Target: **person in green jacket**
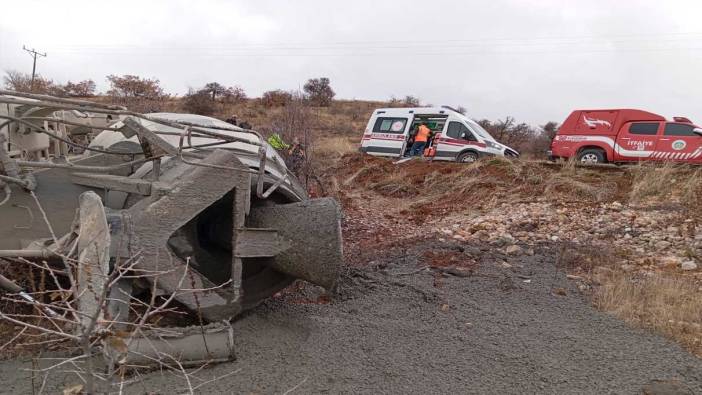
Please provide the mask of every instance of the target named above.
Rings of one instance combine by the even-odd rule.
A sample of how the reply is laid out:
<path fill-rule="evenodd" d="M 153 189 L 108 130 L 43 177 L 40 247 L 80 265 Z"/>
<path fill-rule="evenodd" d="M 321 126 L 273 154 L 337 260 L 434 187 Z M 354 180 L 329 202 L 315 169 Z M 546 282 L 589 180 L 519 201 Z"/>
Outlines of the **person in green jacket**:
<path fill-rule="evenodd" d="M 268 138 L 267 142 L 275 149 L 279 151 L 286 150 L 290 148 L 290 145 L 286 143 L 278 133 L 274 133 Z"/>

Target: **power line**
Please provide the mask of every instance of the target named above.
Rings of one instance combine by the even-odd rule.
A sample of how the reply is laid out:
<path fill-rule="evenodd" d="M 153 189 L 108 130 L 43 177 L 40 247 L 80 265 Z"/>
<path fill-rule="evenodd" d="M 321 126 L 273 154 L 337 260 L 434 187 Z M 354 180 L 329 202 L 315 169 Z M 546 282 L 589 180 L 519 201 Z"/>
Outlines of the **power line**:
<path fill-rule="evenodd" d="M 288 51 L 191 51 L 186 57 L 191 58 L 199 57 L 214 58 L 234 58 L 238 57 L 275 58 L 296 57 L 300 58 L 337 57 L 357 58 L 361 57 L 398 58 L 422 56 L 442 56 L 447 57 L 471 55 L 525 55 L 542 54 L 581 55 L 597 53 L 669 53 L 690 54 L 702 50 L 700 46 L 637 47 L 628 47 L 622 48 L 601 46 L 589 47 L 547 47 L 543 48 L 525 47 L 447 47 L 425 48 L 408 48 L 404 50 L 397 48 L 382 50 L 375 48 L 358 49 L 339 51 L 322 51 L 310 50 Z M 144 48 L 143 50 L 113 51 L 92 51 L 91 55 L 121 56 L 160 57 L 184 57 L 182 53 L 170 51 L 157 51 Z M 58 50 L 54 52 L 71 55 L 82 54 L 82 51 L 62 51 Z"/>
<path fill-rule="evenodd" d="M 369 41 L 364 46 L 362 41 L 333 43 L 325 42 L 302 44 L 273 44 L 252 46 L 242 45 L 207 46 L 155 45 L 144 46 L 130 45 L 60 45 L 54 48 L 56 53 L 69 54 L 89 52 L 93 55 L 181 56 L 232 57 L 362 57 L 370 56 L 391 57 L 408 55 L 447 56 L 470 54 L 574 53 L 578 54 L 596 52 L 690 52 L 699 50 L 699 40 L 702 36 L 699 32 L 691 33 L 622 35 L 614 36 L 547 37 L 527 37 L 519 39 L 491 39 L 420 41 L 407 40 L 399 41 Z"/>
<path fill-rule="evenodd" d="M 32 92 L 34 89 L 34 84 L 36 72 L 36 66 L 37 56 L 44 57 L 48 56 L 47 55 L 46 53 L 41 53 L 36 51 L 34 48 L 30 49 L 23 45 L 23 50 L 27 51 L 33 58 L 33 64 L 31 82 L 31 86 Z"/>
<path fill-rule="evenodd" d="M 467 39 L 421 39 L 350 41 L 294 42 L 282 42 L 263 44 L 238 44 L 234 46 L 208 46 L 204 45 L 190 46 L 168 45 L 149 45 L 147 49 L 180 50 L 189 51 L 193 49 L 228 50 L 237 49 L 241 50 L 300 49 L 346 49 L 376 47 L 404 47 L 408 45 L 417 46 L 432 46 L 449 44 L 453 46 L 461 46 L 466 44 L 495 45 L 525 45 L 571 44 L 584 41 L 589 42 L 606 42 L 657 41 L 696 40 L 702 37 L 702 32 L 676 32 L 672 33 L 646 33 L 602 35 L 560 36 L 487 37 Z M 60 45 L 56 48 L 79 50 L 88 50 L 101 49 L 105 50 L 146 48 L 141 45 L 135 44 L 93 44 L 89 45 Z"/>

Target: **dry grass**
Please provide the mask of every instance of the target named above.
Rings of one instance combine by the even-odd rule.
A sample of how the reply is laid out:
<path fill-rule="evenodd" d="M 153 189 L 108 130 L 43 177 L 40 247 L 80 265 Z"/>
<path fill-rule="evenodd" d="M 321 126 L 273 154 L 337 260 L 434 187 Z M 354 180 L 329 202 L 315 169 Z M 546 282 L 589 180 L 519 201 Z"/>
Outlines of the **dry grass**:
<path fill-rule="evenodd" d="M 344 155 L 357 151 L 359 146 L 359 139 L 339 136 L 335 137 L 322 137 L 315 142 L 314 151 L 317 155 L 334 159 L 340 158 Z"/>
<path fill-rule="evenodd" d="M 565 174 L 575 174 L 577 170 L 577 166 L 578 162 L 575 157 L 572 157 L 567 160 L 560 162 L 561 168 L 561 172 Z"/>
<path fill-rule="evenodd" d="M 566 193 L 575 197 L 578 197 L 584 201 L 594 201 L 599 202 L 607 200 L 612 196 L 614 191 L 609 187 L 604 187 L 600 184 L 595 184 L 586 180 L 580 180 L 567 174 L 559 173 L 554 173 L 547 178 L 544 183 L 544 195 L 554 195 L 557 193 Z M 616 184 L 612 187 L 616 188 Z"/>
<path fill-rule="evenodd" d="M 371 188 L 379 192 L 385 196 L 400 197 L 413 197 L 418 195 L 422 192 L 420 188 L 407 181 L 407 178 L 403 177 L 403 173 L 400 172 L 387 179 L 370 185 Z"/>
<path fill-rule="evenodd" d="M 594 298 L 596 306 L 636 326 L 656 330 L 677 341 L 697 355 L 702 357 L 702 301 L 698 287 L 690 278 L 670 276 L 636 277 L 622 273 L 614 272 L 595 293 Z"/>
<path fill-rule="evenodd" d="M 623 260 L 628 256 L 628 252 L 603 246 L 587 245 L 566 241 L 560 243 L 556 263 L 556 267 L 567 272 L 577 272 L 584 273 L 590 276 L 594 275 L 597 267 L 614 268 Z"/>
<path fill-rule="evenodd" d="M 662 165 L 642 164 L 630 169 L 633 179 L 631 191 L 629 195 L 630 202 L 639 204 L 649 202 L 679 203 L 690 208 L 698 208 L 700 199 L 699 197 L 702 192 L 702 170 L 685 165 L 668 162 Z"/>
<path fill-rule="evenodd" d="M 673 163 L 669 162 L 658 166 L 653 165 L 641 164 L 631 169 L 633 180 L 632 188 L 630 194 L 630 201 L 634 203 L 639 203 L 652 198 L 659 198 L 667 197 L 675 180 L 677 169 Z"/>
<path fill-rule="evenodd" d="M 694 207 L 699 210 L 700 200 L 700 195 L 702 195 L 702 169 L 697 168 L 687 176 L 680 189 L 680 196 L 681 202 L 687 206 Z"/>
<path fill-rule="evenodd" d="M 384 107 L 388 104 L 380 102 L 353 100 L 336 100 L 328 107 L 305 106 L 312 114 L 313 121 L 309 126 L 309 130 L 315 138 L 345 136 L 360 140 L 369 118 L 375 108 Z M 234 103 L 215 103 L 214 112 L 211 116 L 223 120 L 235 114 L 240 122 L 246 121 L 251 124 L 254 129 L 266 135 L 279 131 L 277 128 L 280 118 L 284 116 L 286 110 L 286 106 L 270 107 L 265 106 L 259 98 L 250 98 Z M 148 112 L 152 111 L 173 112 L 187 112 L 184 108 L 184 100 L 180 97 L 167 97 L 156 101 L 143 101 L 135 100 L 130 109 Z M 110 103 L 110 98 L 106 96 L 96 96 L 88 99 L 102 103 Z"/>
<path fill-rule="evenodd" d="M 442 162 L 430 163 L 417 160 L 395 165 L 392 160 L 372 157 L 360 154 L 347 154 L 331 166 L 336 168 L 330 175 L 339 175 L 355 182 L 343 182 L 344 186 L 355 189 L 373 190 L 386 197 L 412 199 L 403 203 L 458 202 L 471 199 L 477 204 L 485 207 L 501 203 L 517 201 L 561 200 L 599 203 L 624 199 L 629 190 L 631 179 L 625 171 L 618 169 L 603 171 L 566 165 L 562 166 L 496 157 L 483 159 L 472 164 L 461 164 Z M 349 139 L 333 138 L 321 143 L 320 152 L 348 152 Z M 355 141 L 351 145 L 355 151 Z"/>

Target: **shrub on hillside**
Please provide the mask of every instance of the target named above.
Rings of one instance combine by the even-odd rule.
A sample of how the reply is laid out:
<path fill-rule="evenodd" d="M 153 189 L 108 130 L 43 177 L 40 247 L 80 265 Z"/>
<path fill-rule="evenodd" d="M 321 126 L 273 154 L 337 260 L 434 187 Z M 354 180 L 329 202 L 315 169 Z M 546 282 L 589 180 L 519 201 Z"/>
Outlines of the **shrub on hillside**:
<path fill-rule="evenodd" d="M 246 94 L 242 87 L 238 86 L 228 87 L 223 93 L 222 98 L 222 102 L 234 104 L 244 102 L 247 98 Z"/>
<path fill-rule="evenodd" d="M 515 147 L 536 136 L 536 131 L 532 127 L 525 123 L 517 124 L 514 118 L 509 116 L 502 120 L 492 122 L 486 119 L 477 122 L 485 129 L 497 140 L 507 145 Z"/>
<path fill-rule="evenodd" d="M 521 153 L 534 157 L 539 157 L 544 158 L 547 151 L 553 138 L 557 132 L 559 125 L 555 122 L 549 122 L 539 128 L 535 128 L 525 123 L 516 123 L 515 118 L 507 116 L 504 120 L 499 120 L 495 122 L 484 119 L 477 122 L 493 136 L 496 140 L 513 148 Z"/>
<path fill-rule="evenodd" d="M 217 101 L 217 98 L 223 96 L 224 92 L 226 91 L 226 87 L 216 82 L 212 82 L 206 84 L 199 92 L 205 93 L 210 96 L 212 102 Z"/>
<path fill-rule="evenodd" d="M 165 95 L 160 85 L 160 80 L 153 78 L 144 78 L 133 75 L 125 75 L 121 76 L 113 75 L 108 75 L 107 78 L 111 86 L 107 93 L 110 96 L 117 98 L 136 98 L 157 99 Z"/>
<path fill-rule="evenodd" d="M 195 91 L 191 89 L 187 95 L 183 99 L 183 108 L 185 112 L 200 115 L 213 115 L 216 111 L 216 103 L 211 100 L 211 95 L 207 91 L 203 90 Z"/>
<path fill-rule="evenodd" d="M 63 87 L 64 92 L 66 96 L 75 97 L 90 97 L 95 95 L 96 85 L 94 81 L 90 79 L 85 80 L 74 83 L 69 80 Z"/>
<path fill-rule="evenodd" d="M 225 103 L 239 103 L 243 101 L 247 98 L 244 90 L 239 86 L 227 87 L 216 82 L 212 82 L 205 85 L 200 91 L 207 94 L 213 102 L 217 101 Z"/>
<path fill-rule="evenodd" d="M 4 84 L 6 88 L 19 92 L 45 94 L 57 96 L 64 96 L 64 90 L 62 86 L 49 79 L 45 78 L 40 75 L 36 75 L 32 83 L 32 79 L 31 74 L 24 73 L 17 71 L 11 70 L 6 72 L 4 79 Z"/>
<path fill-rule="evenodd" d="M 285 106 L 290 103 L 293 99 L 293 95 L 291 92 L 280 90 L 270 91 L 264 92 L 261 98 L 261 102 L 263 106 L 268 107 L 280 107 Z"/>
<path fill-rule="evenodd" d="M 106 92 L 112 103 L 126 106 L 131 110 L 142 112 L 158 112 L 163 108 L 168 95 L 164 93 L 159 80 L 155 78 L 144 78 L 133 75 L 125 75 L 121 76 L 113 75 L 107 75 L 111 88 Z"/>
<path fill-rule="evenodd" d="M 404 99 L 404 104 L 408 107 L 419 107 L 421 104 L 420 99 L 416 97 L 411 95 L 407 95 Z"/>
<path fill-rule="evenodd" d="M 407 95 L 404 99 L 399 99 L 393 96 L 387 103 L 388 107 L 394 108 L 403 107 L 420 107 L 421 103 L 420 99 L 416 97 L 411 95 Z"/>
<path fill-rule="evenodd" d="M 19 92 L 30 92 L 58 96 L 81 97 L 89 97 L 95 94 L 96 85 L 94 81 L 90 79 L 85 80 L 75 83 L 69 81 L 64 85 L 56 83 L 52 80 L 44 78 L 40 75 L 36 75 L 33 82 L 30 74 L 10 70 L 6 72 L 4 79 L 4 84 L 6 88 Z"/>
<path fill-rule="evenodd" d="M 306 95 L 309 100 L 313 105 L 326 107 L 332 103 L 335 93 L 331 87 L 329 78 L 321 77 L 323 78 L 310 79 L 306 82 L 303 88 Z"/>
<path fill-rule="evenodd" d="M 315 154 L 315 135 L 312 131 L 317 128 L 318 120 L 317 111 L 313 111 L 308 102 L 301 94 L 297 93 L 291 96 L 290 100 L 282 110 L 273 112 L 269 126 L 264 128 L 266 133 L 278 133 L 289 145 L 297 141 L 303 146 L 304 156 L 301 161 L 290 157 L 290 152 L 283 153 L 288 166 L 302 184 L 308 188 L 313 187 L 322 188 L 316 175 L 316 169 L 318 165 Z"/>

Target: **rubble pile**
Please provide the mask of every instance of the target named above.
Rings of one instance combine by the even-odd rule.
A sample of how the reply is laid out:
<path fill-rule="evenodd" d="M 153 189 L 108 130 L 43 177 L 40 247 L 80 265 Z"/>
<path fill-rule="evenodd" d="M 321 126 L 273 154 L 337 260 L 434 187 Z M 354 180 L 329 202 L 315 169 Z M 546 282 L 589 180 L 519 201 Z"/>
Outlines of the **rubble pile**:
<path fill-rule="evenodd" d="M 339 163 L 335 173 L 340 179 L 345 213 L 344 230 L 347 260 L 362 262 L 369 259 L 360 259 L 368 249 L 400 244 L 415 239 L 426 239 L 429 234 L 442 239 L 475 245 L 488 245 L 503 254 L 515 257 L 534 254 L 539 248 L 574 247 L 580 256 L 588 256 L 588 271 L 598 265 L 630 272 L 653 273 L 664 270 L 702 277 L 702 223 L 699 206 L 694 200 L 700 192 L 696 170 L 686 168 L 656 169 L 629 167 L 596 169 L 563 167 L 534 162 L 483 161 L 471 166 L 415 161 L 394 165 L 389 161 L 357 155 L 346 155 Z M 392 186 L 393 191 L 410 186 L 417 194 L 388 194 L 385 189 L 379 190 L 378 186 Z"/>
<path fill-rule="evenodd" d="M 702 255 L 702 224 L 691 218 L 687 218 L 683 212 L 670 208 L 642 207 L 632 206 L 616 202 L 585 205 L 581 203 L 537 202 L 533 203 L 505 203 L 485 213 L 448 217 L 436 230 L 442 237 L 469 242 L 488 242 L 504 249 L 505 253 L 512 255 L 525 252 L 538 245 L 563 241 L 580 245 L 620 252 L 625 258 L 619 264 L 622 270 L 629 271 L 638 269 L 649 271 L 675 269 L 692 272 L 700 268 Z"/>

